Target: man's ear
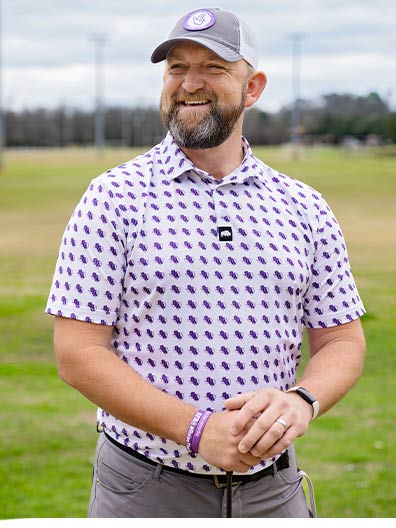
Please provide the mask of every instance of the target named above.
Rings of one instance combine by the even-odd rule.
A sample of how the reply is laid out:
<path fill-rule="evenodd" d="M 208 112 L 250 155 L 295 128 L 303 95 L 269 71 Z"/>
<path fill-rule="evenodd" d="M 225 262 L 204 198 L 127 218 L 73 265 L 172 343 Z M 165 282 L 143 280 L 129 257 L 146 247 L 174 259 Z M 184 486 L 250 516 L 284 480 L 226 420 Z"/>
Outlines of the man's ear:
<path fill-rule="evenodd" d="M 245 108 L 251 107 L 260 97 L 267 83 L 267 78 L 264 72 L 260 71 L 256 71 L 250 75 L 247 82 L 247 87 Z"/>

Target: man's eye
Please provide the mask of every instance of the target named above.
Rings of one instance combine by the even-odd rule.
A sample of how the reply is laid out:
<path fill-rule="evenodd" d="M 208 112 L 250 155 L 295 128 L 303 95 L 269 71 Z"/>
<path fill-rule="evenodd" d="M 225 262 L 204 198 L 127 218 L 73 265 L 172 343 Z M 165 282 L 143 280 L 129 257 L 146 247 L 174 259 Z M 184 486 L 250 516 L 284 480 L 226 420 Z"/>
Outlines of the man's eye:
<path fill-rule="evenodd" d="M 170 70 L 173 71 L 181 70 L 184 69 L 184 65 L 182 64 L 174 64 L 170 66 Z"/>
<path fill-rule="evenodd" d="M 208 66 L 208 70 L 214 72 L 220 72 L 225 70 L 225 68 L 221 65 L 215 64 L 211 64 L 209 65 Z"/>

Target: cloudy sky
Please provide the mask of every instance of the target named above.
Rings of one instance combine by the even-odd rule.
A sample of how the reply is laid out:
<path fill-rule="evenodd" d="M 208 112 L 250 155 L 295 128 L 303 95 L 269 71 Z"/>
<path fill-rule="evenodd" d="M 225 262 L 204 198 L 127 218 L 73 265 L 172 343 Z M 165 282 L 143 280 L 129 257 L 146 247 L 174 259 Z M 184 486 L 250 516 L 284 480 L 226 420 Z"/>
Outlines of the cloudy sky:
<path fill-rule="evenodd" d="M 3 103 L 5 107 L 14 109 L 65 106 L 90 109 L 94 106 L 95 96 L 94 38 L 105 36 L 104 55 L 104 100 L 107 105 L 157 105 L 160 90 L 163 64 L 150 64 L 150 55 L 155 46 L 167 36 L 177 19 L 189 11 L 210 5 L 194 0 L 0 0 L 2 16 Z M 306 99 L 318 99 L 321 95 L 334 92 L 364 95 L 375 90 L 396 109 L 396 65 L 395 0 L 217 0 L 214 5 L 238 13 L 256 32 L 260 53 L 260 66 L 268 75 L 268 86 L 259 104 L 260 108 L 267 111 L 275 111 L 292 100 L 292 35 L 301 34 L 300 95 Z"/>

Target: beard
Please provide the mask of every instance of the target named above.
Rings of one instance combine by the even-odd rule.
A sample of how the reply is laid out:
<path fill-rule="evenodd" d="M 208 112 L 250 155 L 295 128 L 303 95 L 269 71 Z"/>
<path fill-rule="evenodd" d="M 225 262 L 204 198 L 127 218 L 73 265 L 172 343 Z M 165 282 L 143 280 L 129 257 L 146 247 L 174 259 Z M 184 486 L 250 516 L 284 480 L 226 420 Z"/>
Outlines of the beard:
<path fill-rule="evenodd" d="M 190 109 L 190 119 L 180 116 L 180 107 L 182 103 L 178 102 L 174 96 L 166 110 L 163 95 L 161 99 L 161 116 L 166 127 L 170 132 L 175 142 L 179 147 L 193 150 L 208 149 L 218 146 L 224 142 L 230 136 L 234 129 L 236 124 L 244 110 L 246 98 L 246 90 L 244 90 L 241 96 L 241 100 L 239 104 L 232 106 L 229 105 L 225 106 L 220 105 L 214 94 L 203 94 L 202 100 L 207 99 L 211 101 L 209 111 L 202 117 L 194 109 Z M 199 96 L 201 94 L 197 93 L 193 95 Z M 180 94 L 178 98 L 180 101 Z"/>

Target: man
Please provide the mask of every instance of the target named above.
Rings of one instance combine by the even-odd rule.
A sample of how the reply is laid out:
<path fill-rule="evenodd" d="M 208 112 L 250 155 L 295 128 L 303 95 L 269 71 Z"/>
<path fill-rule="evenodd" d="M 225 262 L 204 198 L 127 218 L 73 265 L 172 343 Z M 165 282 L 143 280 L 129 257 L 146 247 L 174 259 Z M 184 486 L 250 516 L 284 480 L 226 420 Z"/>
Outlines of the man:
<path fill-rule="evenodd" d="M 362 371 L 364 340 L 359 319 L 364 311 L 350 271 L 344 241 L 336 220 L 319 192 L 275 171 L 256 159 L 242 134 L 243 112 L 258 100 L 267 82 L 264 73 L 258 70 L 258 54 L 251 30 L 231 13 L 217 9 L 201 9 L 180 18 L 168 39 L 154 50 L 152 62 L 166 61 L 160 111 L 170 133 L 156 148 L 94 179 L 72 216 L 64 235 L 46 312 L 55 317 L 55 348 L 60 377 L 99 406 L 98 421 L 103 431 L 98 442 L 89 515 L 93 517 L 225 517 L 226 482 L 231 488 L 234 517 L 310 517 L 292 447 L 295 439 L 305 433 L 312 419 L 331 408 L 354 384 Z M 297 386 L 295 373 L 299 362 L 303 326 L 307 329 L 311 357 Z"/>

